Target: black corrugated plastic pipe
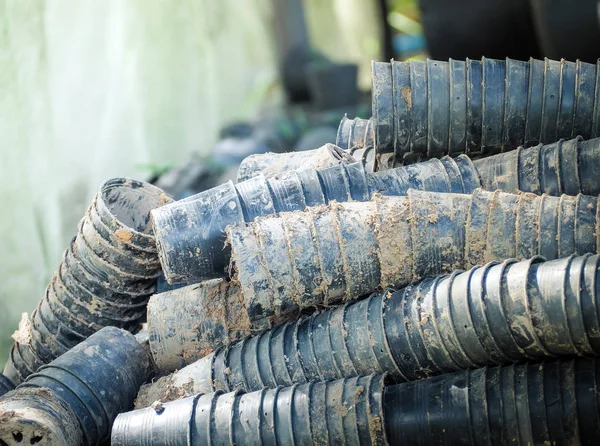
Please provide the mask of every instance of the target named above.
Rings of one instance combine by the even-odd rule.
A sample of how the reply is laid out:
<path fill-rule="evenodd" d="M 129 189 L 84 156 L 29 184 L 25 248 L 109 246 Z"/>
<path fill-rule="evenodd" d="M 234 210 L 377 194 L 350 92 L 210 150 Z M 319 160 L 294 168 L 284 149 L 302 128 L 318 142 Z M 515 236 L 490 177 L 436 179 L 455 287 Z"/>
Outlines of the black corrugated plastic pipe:
<path fill-rule="evenodd" d="M 120 415 L 114 423 L 112 445 L 119 446 L 249 444 L 284 444 L 309 445 L 319 444 L 380 445 L 441 445 L 445 444 L 490 445 L 572 444 L 595 445 L 600 434 L 600 410 L 597 390 L 600 383 L 600 363 L 596 359 L 581 358 L 569 361 L 558 361 L 468 370 L 412 382 L 387 385 L 381 375 L 350 378 L 335 381 L 310 383 L 245 394 L 216 392 L 184 399 Z"/>
<path fill-rule="evenodd" d="M 205 445 L 312 445 L 318 444 L 345 445 L 386 445 L 383 404 L 384 377 L 376 376 L 353 378 L 331 382 L 319 382 L 246 394 L 216 392 L 184 399 L 153 408 L 144 409 L 122 414 L 116 419 L 113 429 L 112 446 Z"/>
<path fill-rule="evenodd" d="M 63 400 L 47 388 L 22 388 L 6 394 L 0 401 L 0 414 L 3 418 L 0 424 L 0 445 L 20 445 L 18 444 L 45 446 L 79 446 L 84 444 L 82 431 L 76 416 Z"/>
<path fill-rule="evenodd" d="M 482 58 L 481 60 L 417 61 L 384 63 L 373 62 L 373 116 L 375 132 L 375 145 L 378 153 L 395 153 L 396 162 L 413 162 L 419 159 L 464 153 L 471 155 L 487 155 L 510 150 L 522 145 L 527 147 L 541 143 L 552 143 L 561 138 L 573 138 L 578 135 L 587 139 L 600 136 L 600 70 L 592 63 L 531 59 L 527 62 L 510 59 L 500 60 Z"/>
<path fill-rule="evenodd" d="M 322 169 L 339 164 L 344 164 L 356 162 L 350 153 L 332 144 L 328 144 L 313 150 L 295 152 L 275 153 L 256 154 L 246 157 L 241 163 L 238 172 L 237 181 L 240 182 L 248 180 L 262 174 L 267 177 L 291 170 L 318 169 Z"/>
<path fill-rule="evenodd" d="M 11 380 L 6 377 L 2 374 L 0 374 L 0 396 L 14 389 L 14 385 Z"/>
<path fill-rule="evenodd" d="M 226 276 L 230 253 L 225 244 L 224 228 L 228 225 L 252 221 L 257 217 L 284 211 L 300 210 L 332 201 L 367 200 L 375 193 L 391 196 L 406 195 L 409 188 L 437 192 L 470 193 L 482 185 L 489 190 L 501 189 L 507 192 L 521 191 L 552 195 L 585 193 L 591 195 L 600 194 L 600 139 L 585 141 L 576 139 L 518 151 L 471 162 L 467 156 L 461 155 L 454 159 L 446 157 L 393 169 L 366 174 L 360 164 L 339 165 L 321 170 L 308 169 L 301 172 L 287 172 L 268 179 L 261 175 L 236 185 L 228 183 L 156 210 L 152 212 L 162 265 L 167 279 L 171 283 L 187 283 L 212 278 Z"/>
<path fill-rule="evenodd" d="M 567 141 L 563 140 L 547 145 L 540 145 L 526 149 L 521 147 L 509 152 L 475 160 L 473 163 L 479 175 L 482 187 L 487 190 L 494 190 L 498 189 L 508 192 L 515 192 L 520 191 L 557 196 L 562 194 L 573 195 L 580 193 L 588 195 L 600 195 L 600 138 L 585 140 L 578 137 Z"/>
<path fill-rule="evenodd" d="M 40 437 L 48 428 L 57 436 L 61 435 L 66 438 L 74 435 L 82 438 L 80 443 L 74 444 L 93 445 L 103 444 L 110 436 L 112 424 L 117 415 L 132 408 L 140 386 L 151 377 L 152 365 L 148 352 L 129 332 L 113 327 L 106 327 L 46 366 L 41 367 L 13 392 L 18 395 L 18 405 L 24 409 L 14 412 L 11 393 L 7 394 L 0 404 L 0 444 L 13 444 L 12 440 L 16 437 L 24 438 L 31 435 L 31 431 L 37 431 Z M 71 416 L 64 419 L 54 417 L 57 410 L 56 400 L 60 400 L 61 406 L 78 420 L 79 435 L 72 432 Z M 30 444 L 35 444 L 32 437 Z M 62 443 L 44 443 L 49 444 L 66 444 Z"/>
<path fill-rule="evenodd" d="M 289 171 L 269 178 L 260 175 L 242 183 L 234 184 L 230 182 L 193 196 L 152 211 L 153 224 L 163 271 L 169 283 L 183 283 L 225 276 L 231 253 L 225 245 L 224 229 L 227 225 L 253 221 L 256 217 L 289 211 L 302 210 L 309 206 L 316 206 L 334 201 L 343 202 L 351 200 L 366 201 L 376 192 L 388 195 L 404 195 L 409 188 L 424 189 L 439 192 L 469 193 L 479 185 L 475 168 L 466 156 L 455 161 L 449 158 L 442 160 L 434 160 L 414 166 L 371 174 L 367 174 L 360 163 L 340 165 L 320 170 Z"/>
<path fill-rule="evenodd" d="M 512 260 L 475 267 L 466 272 L 428 279 L 399 291 L 388 290 L 275 328 L 231 345 L 223 338 L 212 344 L 204 340 L 211 333 L 227 332 L 227 325 L 215 316 L 213 327 L 208 324 L 196 314 L 175 316 L 165 324 L 157 314 L 149 320 L 149 325 L 164 323 L 159 328 L 174 350 L 200 354 L 220 345 L 227 346 L 174 373 L 142 388 L 136 402 L 137 407 L 145 407 L 157 400 L 164 402 L 186 395 L 216 391 L 252 391 L 320 380 L 328 380 L 374 373 L 389 373 L 395 381 L 413 380 L 463 369 L 559 356 L 592 356 L 600 354 L 600 298 L 595 285 L 600 282 L 599 256 L 588 255 L 545 262 L 539 257 L 519 262 Z M 165 353 L 152 347 L 156 362 L 163 364 Z M 203 304 L 192 298 L 184 304 L 187 309 Z M 187 337 L 181 336 L 180 327 L 191 327 Z M 181 300 L 172 300 L 172 306 L 182 305 Z M 245 333 L 233 332 L 231 338 Z"/>
<path fill-rule="evenodd" d="M 385 153 L 376 154 L 373 118 L 365 119 L 358 118 L 350 119 L 344 116 L 339 125 L 336 140 L 336 144 L 343 149 L 348 151 L 354 158 L 362 162 L 368 172 L 388 169 L 394 167 L 394 158 L 393 153 L 389 154 Z"/>
<path fill-rule="evenodd" d="M 599 231 L 598 198 L 584 195 L 555 197 L 476 190 L 473 194 L 441 194 L 410 190 L 407 197 L 389 197 L 377 196 L 369 202 L 334 203 L 329 205 L 260 219 L 244 225 L 227 227 L 226 231 L 231 249 L 231 277 L 240 285 L 246 310 L 251 320 L 284 315 L 299 309 L 351 300 L 380 289 L 403 286 L 415 280 L 506 258 L 521 259 L 541 255 L 550 260 L 575 254 L 597 253 Z"/>
<path fill-rule="evenodd" d="M 13 345 L 4 373 L 16 384 L 20 383 L 42 365 L 50 362 L 105 326 L 115 326 L 136 332 L 145 318 L 147 301 L 155 291 L 157 278 L 161 270 L 155 241 L 149 221 L 150 210 L 172 201 L 162 190 L 145 182 L 123 178 L 115 178 L 104 182 L 78 227 L 79 231 L 72 241 L 45 292 L 44 298 L 19 330 L 18 341 Z"/>
<path fill-rule="evenodd" d="M 365 149 L 370 147 L 374 147 L 374 139 L 373 120 L 372 118 L 366 119 L 359 118 L 349 119 L 346 114 L 340 122 L 336 139 L 336 145 L 345 150 L 360 149 Z"/>
<path fill-rule="evenodd" d="M 384 412 L 387 434 L 390 444 L 431 445 L 454 444 L 475 445 L 591 445 L 597 444 L 600 433 L 600 409 L 597 390 L 600 378 L 600 362 L 596 359 L 579 358 L 571 361 L 558 361 L 478 369 L 473 371 L 465 371 L 387 387 L 384 394 Z"/>

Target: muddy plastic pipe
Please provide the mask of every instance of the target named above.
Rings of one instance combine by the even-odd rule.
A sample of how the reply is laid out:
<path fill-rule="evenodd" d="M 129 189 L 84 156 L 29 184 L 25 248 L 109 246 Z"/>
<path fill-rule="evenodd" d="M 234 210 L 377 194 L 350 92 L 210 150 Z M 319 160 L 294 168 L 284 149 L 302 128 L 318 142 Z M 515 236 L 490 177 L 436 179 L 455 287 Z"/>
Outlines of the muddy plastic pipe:
<path fill-rule="evenodd" d="M 6 377 L 2 374 L 0 374 L 0 396 L 14 389 L 14 385 L 11 380 Z"/>
<path fill-rule="evenodd" d="M 120 415 L 113 425 L 112 446 L 191 445 L 198 446 L 223 444 L 248 445 L 312 445 L 317 444 L 386 445 L 383 405 L 384 378 L 380 376 L 370 376 L 329 382 L 318 382 L 245 394 L 216 392 L 197 396 Z"/>
<path fill-rule="evenodd" d="M 13 346 L 4 373 L 14 382 L 18 384 L 44 364 L 50 362 L 105 326 L 115 326 L 136 332 L 145 318 L 147 300 L 154 293 L 158 276 L 161 270 L 155 241 L 149 221 L 151 209 L 172 201 L 162 190 L 145 182 L 122 178 L 105 181 L 78 227 L 78 233 L 73 239 L 45 292 L 44 298 L 28 318 L 24 320 L 14 338 L 18 340 Z"/>
<path fill-rule="evenodd" d="M 151 351 L 158 371 L 162 373 L 178 369 L 212 352 L 215 346 L 226 345 L 242 338 L 252 332 L 259 324 L 252 325 L 247 315 L 242 309 L 242 297 L 238 286 L 222 279 L 216 279 L 157 294 L 150 298 L 147 311 L 148 333 Z"/>
<path fill-rule="evenodd" d="M 387 384 L 381 374 L 326 382 L 316 382 L 244 394 L 216 392 L 192 397 L 120 415 L 115 422 L 112 438 L 114 446 L 246 444 L 292 444 L 305 445 L 322 444 L 381 445 L 416 444 L 431 445 L 454 444 L 476 445 L 535 444 L 572 444 L 595 445 L 600 431 L 598 389 L 600 382 L 600 364 L 597 359 L 580 358 L 573 360 L 539 362 L 462 371 L 407 383 Z"/>
<path fill-rule="evenodd" d="M 297 152 L 275 153 L 256 154 L 246 157 L 241 163 L 238 172 L 237 182 L 242 182 L 257 176 L 261 173 L 267 177 L 291 170 L 322 169 L 339 164 L 344 164 L 356 162 L 349 152 L 345 151 L 335 145 L 329 143 L 317 149 Z"/>
<path fill-rule="evenodd" d="M 548 261 L 536 257 L 525 261 L 508 260 L 475 267 L 468 271 L 424 280 L 399 291 L 388 290 L 272 329 L 234 344 L 221 340 L 222 348 L 172 374 L 142 388 L 136 402 L 137 407 L 145 407 L 157 400 L 165 402 L 178 397 L 221 390 L 226 391 L 240 390 L 253 391 L 266 387 L 286 386 L 318 380 L 328 380 L 374 373 L 388 373 L 396 381 L 413 380 L 463 369 L 559 356 L 595 356 L 600 354 L 600 299 L 595 285 L 600 279 L 598 254 Z M 192 352 L 210 352 L 207 346 L 217 347 L 220 343 L 194 342 L 207 332 L 197 325 L 198 319 L 181 317 L 179 326 L 194 327 L 185 343 L 181 338 L 171 341 L 181 349 L 183 344 Z M 167 338 L 179 329 L 174 320 L 161 328 Z M 164 353 L 158 351 L 154 360 L 163 362 Z M 230 337 L 254 334 L 249 330 Z M 189 299 L 189 307 L 198 300 Z"/>
<path fill-rule="evenodd" d="M 473 194 L 442 194 L 410 190 L 407 197 L 376 197 L 368 202 L 335 203 L 325 206 L 260 219 L 244 225 L 227 227 L 226 232 L 231 249 L 231 277 L 239 284 L 250 320 L 283 315 L 304 308 L 348 301 L 380 289 L 404 286 L 413 281 L 496 260 L 530 258 L 536 255 L 554 259 L 574 254 L 597 253 L 599 232 L 598 198 L 584 195 L 555 197 L 476 190 Z"/>
<path fill-rule="evenodd" d="M 371 147 L 374 147 L 373 118 L 365 119 L 359 118 L 349 119 L 346 114 L 340 122 L 336 139 L 336 145 L 345 150 L 358 149 L 363 149 Z"/>
<path fill-rule="evenodd" d="M 167 280 L 171 283 L 188 283 L 211 278 L 226 276 L 230 253 L 225 244 L 224 228 L 228 225 L 252 221 L 256 217 L 328 203 L 334 200 L 340 202 L 351 200 L 365 201 L 376 193 L 388 196 L 403 196 L 410 188 L 435 192 L 470 193 L 482 186 L 489 191 L 499 189 L 509 192 L 521 191 L 552 195 L 585 193 L 591 195 L 600 195 L 600 139 L 585 141 L 578 138 L 544 146 L 518 150 L 472 162 L 467 156 L 461 155 L 455 158 L 446 157 L 368 174 L 360 164 L 340 165 L 317 171 L 309 169 L 302 172 L 289 172 L 267 179 L 263 175 L 238 184 L 227 183 L 184 200 L 159 208 L 152 212 L 161 261 Z"/>
<path fill-rule="evenodd" d="M 151 360 L 147 351 L 129 332 L 113 327 L 106 327 L 46 366 L 42 367 L 15 390 L 16 394 L 28 389 L 27 395 L 39 394 L 37 398 L 32 398 L 29 404 L 31 409 L 37 413 L 46 413 L 45 407 L 57 399 L 72 412 L 78 421 L 82 439 L 80 444 L 89 445 L 101 444 L 109 438 L 112 424 L 117 415 L 132 408 L 134 400 L 141 385 L 150 378 L 152 370 Z M 24 436 L 31 423 L 27 411 L 18 413 L 0 412 L 0 419 L 11 426 L 12 431 L 4 431 L 4 436 L 0 436 L 0 444 L 13 444 L 8 434 L 14 435 L 20 432 Z M 63 432 L 66 438 L 68 432 L 59 425 L 55 426 L 56 432 Z M 4 398 L 10 400 L 10 393 Z"/>
<path fill-rule="evenodd" d="M 230 253 L 225 243 L 224 228 L 229 225 L 252 221 L 257 217 L 288 211 L 302 210 L 309 206 L 318 206 L 332 201 L 343 202 L 351 200 L 367 201 L 374 192 L 387 195 L 405 195 L 409 188 L 424 189 L 440 192 L 470 193 L 479 185 L 475 168 L 466 156 L 455 161 L 449 158 L 424 163 L 395 170 L 367 174 L 360 163 L 340 165 L 320 170 L 289 171 L 269 178 L 260 175 L 242 183 L 234 184 L 230 182 L 188 198 L 152 211 L 153 224 L 163 271 L 169 283 L 186 283 L 226 276 Z"/>
<path fill-rule="evenodd" d="M 563 140 L 547 145 L 540 145 L 526 149 L 520 147 L 512 151 L 480 159 L 473 160 L 483 188 L 487 190 L 494 190 L 498 189 L 508 192 L 522 191 L 557 196 L 562 194 L 573 195 L 580 193 L 588 195 L 600 195 L 600 138 L 585 140 L 578 137 L 567 141 Z"/>
<path fill-rule="evenodd" d="M 50 446 L 60 445 L 65 446 L 78 446 L 84 444 L 82 431 L 77 418 L 71 409 L 58 396 L 48 389 L 44 388 L 21 388 L 6 395 L 0 401 L 0 445 L 17 445 L 22 444 L 27 445 Z"/>
<path fill-rule="evenodd" d="M 418 61 L 384 63 L 375 61 L 372 65 L 373 81 L 373 95 L 372 102 L 376 149 L 378 153 L 395 153 L 396 162 L 404 163 L 434 157 L 464 153 L 471 155 L 487 155 L 507 151 L 522 145 L 527 147 L 542 143 L 548 144 L 563 138 L 569 139 L 580 135 L 586 139 L 600 136 L 600 71 L 596 65 L 580 62 L 541 60 L 518 61 L 513 59 L 499 60 L 484 58 L 480 60 Z"/>
<path fill-rule="evenodd" d="M 600 379 L 600 362 L 596 359 L 579 358 L 579 359 L 494 367 L 465 371 L 387 387 L 384 391 L 384 418 L 389 444 L 432 445 L 453 444 L 476 445 L 535 445 L 562 444 L 595 445 L 600 434 L 600 423 L 597 385 Z"/>
<path fill-rule="evenodd" d="M 219 347 L 242 339 L 247 336 L 271 328 L 274 323 L 282 323 L 299 315 L 291 314 L 284 318 L 274 320 L 268 319 L 250 321 L 244 306 L 243 297 L 239 288 L 235 283 L 221 279 L 215 279 L 153 295 L 149 301 L 147 311 L 147 324 L 149 344 L 159 374 L 168 373 L 181 368 L 209 354 Z"/>

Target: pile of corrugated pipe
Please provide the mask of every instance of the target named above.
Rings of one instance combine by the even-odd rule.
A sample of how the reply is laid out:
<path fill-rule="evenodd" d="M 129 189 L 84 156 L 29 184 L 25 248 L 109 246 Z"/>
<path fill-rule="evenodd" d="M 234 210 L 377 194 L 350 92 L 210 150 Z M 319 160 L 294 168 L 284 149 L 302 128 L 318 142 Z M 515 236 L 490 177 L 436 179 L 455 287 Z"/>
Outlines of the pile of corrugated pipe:
<path fill-rule="evenodd" d="M 0 444 L 115 445 L 430 445 L 529 445 L 598 444 L 600 433 L 600 281 L 600 65 L 552 60 L 483 60 L 373 63 L 372 116 L 369 120 L 342 118 L 336 145 L 299 153 L 254 155 L 242 162 L 237 183 L 230 182 L 177 202 L 152 185 L 127 178 L 105 181 L 81 222 L 38 307 L 21 321 L 0 385 Z M 157 278 L 162 274 L 170 284 L 189 284 L 156 294 Z"/>

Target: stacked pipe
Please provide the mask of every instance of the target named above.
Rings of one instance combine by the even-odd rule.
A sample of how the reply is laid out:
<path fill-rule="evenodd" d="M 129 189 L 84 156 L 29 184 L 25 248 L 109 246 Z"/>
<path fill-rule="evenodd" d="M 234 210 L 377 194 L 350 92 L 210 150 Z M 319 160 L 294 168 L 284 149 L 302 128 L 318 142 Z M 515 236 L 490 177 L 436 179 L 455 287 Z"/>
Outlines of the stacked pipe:
<path fill-rule="evenodd" d="M 247 444 L 294 444 L 303 445 L 326 444 L 379 445 L 415 444 L 436 445 L 440 444 L 493 445 L 518 444 L 596 444 L 600 429 L 599 407 L 597 390 L 600 377 L 599 362 L 595 359 L 580 358 L 575 360 L 535 363 L 468 370 L 418 381 L 391 385 L 380 375 L 295 385 L 250 393 L 207 393 L 165 404 L 158 412 L 155 408 L 143 409 L 120 415 L 115 422 L 111 443 L 116 446 Z"/>
<path fill-rule="evenodd" d="M 367 119 L 358 118 L 350 119 L 345 115 L 340 122 L 336 139 L 336 145 L 345 150 L 360 149 L 364 149 L 374 147 L 373 118 Z"/>
<path fill-rule="evenodd" d="M 104 183 L 80 225 L 38 308 L 21 322 L 0 386 L 0 445 L 17 444 L 114 445 L 211 444 L 596 444 L 600 431 L 599 385 L 600 319 L 598 288 L 600 277 L 600 137 L 600 112 L 597 65 L 549 61 L 482 60 L 373 63 L 373 119 L 342 119 L 336 144 L 301 153 L 251 156 L 241 164 L 237 185 L 231 182 L 174 203 L 158 188 L 134 180 L 114 179 Z M 161 269 L 170 284 L 195 284 L 153 295 Z M 133 336 L 147 319 L 147 335 Z"/>
<path fill-rule="evenodd" d="M 397 163 L 413 162 L 419 159 L 461 154 L 488 155 L 513 149 L 521 145 L 527 147 L 541 143 L 551 143 L 563 138 L 573 138 L 578 135 L 587 139 L 600 136 L 600 90 L 599 86 L 600 72 L 592 63 L 531 59 L 527 62 L 510 59 L 497 60 L 484 58 L 480 60 L 418 61 L 382 63 L 372 62 L 373 90 L 372 100 L 376 150 L 378 154 L 394 153 Z"/>
<path fill-rule="evenodd" d="M 200 288 L 196 285 L 153 297 L 149 307 L 149 326 L 151 345 L 160 368 L 166 372 L 188 364 L 200 355 L 252 331 L 269 328 L 274 321 L 292 317 L 300 310 L 343 302 L 363 296 L 378 288 L 398 287 L 423 278 L 509 258 L 529 258 L 538 255 L 551 259 L 598 252 L 598 198 L 583 195 L 554 197 L 477 190 L 471 195 L 434 193 L 410 191 L 407 197 L 377 197 L 369 202 L 338 203 L 261 219 L 243 226 L 230 226 L 227 230 L 232 256 L 233 282 Z M 171 302 L 179 302 L 173 319 L 164 315 Z M 186 314 L 197 315 L 202 324 L 193 324 Z M 185 331 L 178 323 L 189 320 L 184 326 L 202 328 Z"/>
<path fill-rule="evenodd" d="M 355 160 L 350 153 L 332 144 L 327 144 L 317 149 L 297 152 L 275 153 L 256 154 L 245 158 L 241 163 L 239 167 L 237 181 L 239 182 L 247 180 L 261 174 L 268 176 L 292 170 L 300 170 L 309 168 L 316 169 L 323 169 L 337 164 L 355 162 Z"/>
<path fill-rule="evenodd" d="M 200 336 L 221 331 L 202 326 L 184 336 L 176 327 L 193 327 L 196 321 L 209 319 L 196 313 L 186 314 L 187 309 L 208 305 L 207 299 L 188 299 L 185 308 L 175 314 L 161 317 L 159 311 L 149 316 L 150 327 L 161 335 L 150 340 L 157 367 L 162 372 L 180 369 L 185 363 L 174 359 L 174 352 L 186 351 L 188 359 L 194 356 L 203 358 L 141 389 L 136 406 L 145 407 L 158 400 L 165 402 L 181 396 L 218 391 L 253 391 L 302 383 L 387 372 L 396 381 L 408 381 L 460 370 L 498 364 L 571 356 L 594 356 L 600 354 L 600 298 L 595 287 L 600 279 L 600 256 L 587 254 L 550 261 L 538 257 L 518 262 L 514 259 L 477 266 L 466 272 L 427 279 L 398 291 L 388 290 L 281 325 L 233 344 L 226 338 L 198 342 Z M 226 346 L 210 352 L 206 347 Z M 175 307 L 183 303 L 179 300 L 171 300 Z M 254 334 L 249 330 L 241 335 Z M 227 333 L 226 323 L 221 329 Z"/>
<path fill-rule="evenodd" d="M 2 374 L 0 372 L 0 396 L 14 389 L 14 384 L 6 377 Z"/>
<path fill-rule="evenodd" d="M 431 193 L 410 190 L 407 197 L 377 197 L 369 202 L 339 203 L 260 219 L 242 226 L 230 226 L 226 230 L 231 250 L 231 275 L 239 284 L 250 320 L 283 315 L 304 308 L 341 302 L 362 296 L 378 288 L 404 286 L 412 281 L 492 261 L 541 255 L 550 260 L 570 255 L 597 252 L 598 214 L 598 198 L 583 195 L 554 197 L 525 194 L 520 195 L 476 190 L 472 195 Z"/>
<path fill-rule="evenodd" d="M 507 192 L 521 191 L 553 195 L 584 193 L 590 195 L 600 195 L 600 139 L 585 141 L 576 139 L 501 154 L 472 162 L 467 156 L 462 155 L 454 159 L 446 157 L 403 167 L 367 174 L 360 164 L 339 165 L 320 170 L 307 169 L 298 172 L 292 171 L 267 178 L 261 175 L 238 184 L 228 183 L 152 211 L 154 227 L 162 266 L 169 283 L 186 283 L 223 276 L 226 272 L 230 257 L 229 248 L 222 249 L 225 243 L 225 226 L 251 222 L 256 218 L 280 212 L 302 210 L 306 207 L 351 200 L 366 201 L 376 193 L 390 196 L 405 195 L 410 188 L 435 192 L 471 193 L 478 187 L 494 190 L 499 188 Z"/>
<path fill-rule="evenodd" d="M 162 190 L 144 182 L 122 178 L 114 178 L 103 183 L 84 217 L 79 224 L 78 233 L 73 239 L 45 292 L 45 296 L 29 318 L 23 320 L 19 330 L 14 336 L 15 340 L 4 373 L 9 378 L 18 385 L 41 366 L 50 362 L 105 326 L 116 326 L 136 333 L 146 316 L 146 303 L 155 290 L 156 281 L 161 269 L 151 225 L 149 224 L 150 210 L 172 201 Z"/>
<path fill-rule="evenodd" d="M 21 443 L 28 444 L 77 446 L 104 444 L 110 437 L 113 422 L 118 414 L 131 409 L 139 387 L 150 378 L 152 370 L 149 355 L 132 334 L 114 327 L 106 327 L 49 364 L 42 367 L 14 390 L 6 394 L 0 401 L 0 444 L 4 445 Z"/>

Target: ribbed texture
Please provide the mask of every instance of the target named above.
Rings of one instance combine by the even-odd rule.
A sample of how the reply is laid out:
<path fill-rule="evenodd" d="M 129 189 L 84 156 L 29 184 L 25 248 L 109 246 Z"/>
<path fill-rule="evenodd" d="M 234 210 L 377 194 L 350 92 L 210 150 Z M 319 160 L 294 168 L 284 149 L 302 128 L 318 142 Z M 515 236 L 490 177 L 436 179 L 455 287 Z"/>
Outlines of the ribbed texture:
<path fill-rule="evenodd" d="M 17 342 L 13 345 L 5 373 L 12 381 L 18 384 L 44 364 L 48 363 L 105 326 L 115 326 L 136 332 L 145 318 L 147 300 L 154 293 L 160 268 L 157 250 L 149 221 L 151 209 L 172 201 L 162 190 L 147 183 L 128 179 L 117 178 L 105 182 L 79 225 L 79 231 L 72 241 L 45 292 L 44 298 L 32 314 L 22 334 L 30 340 L 29 344 Z"/>
<path fill-rule="evenodd" d="M 377 193 L 387 196 L 402 196 L 407 195 L 409 189 L 414 189 L 432 192 L 453 193 L 471 193 L 476 189 L 481 187 L 477 171 L 469 158 L 465 154 L 453 159 L 447 156 L 440 159 L 434 159 L 398 168 L 383 170 L 367 175 L 367 181 L 370 195 Z"/>
<path fill-rule="evenodd" d="M 600 436 L 600 410 L 598 390 L 600 382 L 600 363 L 595 359 L 580 358 L 570 361 L 558 361 L 488 368 L 471 371 L 464 371 L 418 381 L 387 387 L 384 393 L 385 419 L 389 443 L 399 445 L 438 445 L 442 444 L 465 445 L 596 445 Z"/>
<path fill-rule="evenodd" d="M 369 202 L 338 203 L 294 213 L 283 213 L 278 217 L 263 218 L 243 226 L 231 226 L 226 229 L 231 247 L 234 278 L 240 285 L 250 320 L 285 314 L 300 308 L 351 300 L 379 289 L 403 286 L 415 280 L 506 258 L 521 259 L 541 255 L 550 260 L 571 255 L 597 252 L 598 215 L 597 198 L 583 195 L 554 197 L 525 194 L 518 195 L 477 190 L 473 195 L 440 194 L 410 190 L 407 197 L 379 197 Z"/>
<path fill-rule="evenodd" d="M 545 262 L 539 257 L 519 262 L 512 260 L 475 267 L 469 271 L 430 279 L 396 292 L 391 290 L 275 328 L 220 349 L 157 383 L 147 385 L 138 397 L 137 404 L 145 407 L 157 400 L 167 401 L 178 396 L 218 390 L 229 391 L 237 390 L 252 391 L 314 381 L 386 372 L 397 381 L 412 380 L 469 368 L 562 356 L 590 356 L 600 354 L 600 304 L 596 286 L 600 278 L 598 255 L 588 255 Z M 203 337 L 211 332 L 202 330 Z"/>
<path fill-rule="evenodd" d="M 382 395 L 384 386 L 383 376 L 375 376 L 353 378 L 324 383 L 318 382 L 245 394 L 233 393 L 224 394 L 220 392 L 201 395 L 165 404 L 160 412 L 151 407 L 120 415 L 114 423 L 111 445 L 115 446 L 194 445 L 286 445 L 290 444 L 311 446 L 316 444 L 331 445 L 386 445 Z"/>
<path fill-rule="evenodd" d="M 14 389 L 14 385 L 11 381 L 11 380 L 6 377 L 2 374 L 0 374 L 0 396 Z"/>
<path fill-rule="evenodd" d="M 268 178 L 261 174 L 251 179 L 234 185 L 230 182 L 156 210 L 152 212 L 154 229 L 157 239 L 162 267 L 169 283 L 182 283 L 221 277 L 225 277 L 229 258 L 229 249 L 223 249 L 225 240 L 224 229 L 227 225 L 251 221 L 258 217 L 286 211 L 301 210 L 307 207 L 326 203 L 332 201 L 369 200 L 365 172 L 359 162 L 320 170 L 309 169 L 298 172 L 290 171 Z"/>
<path fill-rule="evenodd" d="M 378 153 L 395 153 L 396 162 L 411 162 L 421 159 L 462 153 L 487 155 L 510 150 L 522 145 L 527 147 L 541 143 L 552 143 L 561 138 L 573 138 L 579 135 L 587 139 L 600 136 L 600 91 L 598 80 L 600 72 L 594 64 L 575 62 L 531 59 L 527 62 L 509 59 L 501 60 L 483 58 L 479 60 L 417 61 L 384 63 L 373 62 L 373 116 Z"/>
<path fill-rule="evenodd" d="M 447 158 L 440 160 L 434 160 L 414 166 L 368 174 L 360 163 L 340 165 L 321 170 L 307 169 L 299 172 L 291 171 L 267 179 L 262 174 L 239 184 L 227 183 L 189 198 L 152 211 L 153 221 L 161 262 L 167 280 L 171 283 L 183 283 L 226 276 L 231 253 L 225 245 L 224 228 L 229 225 L 253 221 L 256 217 L 270 215 L 280 212 L 303 210 L 308 206 L 315 206 L 333 201 L 344 202 L 352 200 L 367 201 L 375 192 L 387 195 L 405 195 L 409 188 L 446 192 L 469 193 L 479 186 L 476 171 L 467 156 L 454 160 Z"/>
<path fill-rule="evenodd" d="M 360 149 L 370 148 L 374 147 L 373 118 L 365 119 L 359 118 L 349 119 L 346 114 L 340 122 L 336 139 L 336 145 L 345 150 Z"/>
<path fill-rule="evenodd" d="M 243 338 L 258 328 L 259 324 L 251 325 L 246 312 L 241 305 L 241 294 L 238 287 L 224 280 L 218 279 L 154 295 L 149 301 L 147 319 L 150 348 L 158 371 L 164 373 L 179 369 L 210 353 L 216 346 L 225 345 Z"/>
<path fill-rule="evenodd" d="M 479 175 L 483 189 L 492 190 L 500 189 L 506 192 L 514 192 L 521 191 L 558 196 L 562 194 L 573 195 L 580 193 L 590 195 L 600 195 L 600 138 L 584 141 L 579 137 L 568 141 L 561 140 L 547 145 L 540 145 L 527 149 L 520 147 L 516 150 L 473 161 Z"/>
<path fill-rule="evenodd" d="M 245 181 L 261 174 L 268 177 L 291 170 L 322 169 L 339 164 L 355 162 L 350 153 L 332 144 L 327 144 L 319 148 L 312 150 L 295 152 L 275 153 L 256 154 L 245 158 L 241 163 L 238 171 L 237 182 Z"/>
<path fill-rule="evenodd" d="M 72 410 L 59 398 L 47 389 L 38 389 L 20 388 L 0 399 L 0 445 L 13 445 L 17 444 L 45 446 L 74 446 L 85 445 L 80 425 Z"/>
<path fill-rule="evenodd" d="M 48 389 L 71 409 L 79 421 L 85 440 L 84 444 L 91 445 L 101 444 L 109 438 L 112 424 L 118 414 L 131 408 L 141 385 L 149 379 L 151 370 L 150 358 L 143 346 L 130 333 L 114 327 L 106 327 L 46 366 L 42 367 L 19 386 L 17 390 L 27 388 Z"/>
<path fill-rule="evenodd" d="M 162 265 L 169 283 L 186 283 L 227 276 L 230 253 L 228 247 L 223 248 L 225 241 L 224 229 L 228 225 L 250 222 L 259 217 L 286 211 L 302 210 L 307 206 L 314 206 L 331 202 L 366 201 L 376 193 L 388 196 L 405 196 L 410 189 L 438 192 L 471 193 L 479 187 L 492 191 L 498 189 L 508 192 L 521 191 L 558 196 L 562 193 L 600 195 L 600 151 L 596 140 L 586 141 L 574 140 L 501 154 L 473 162 L 464 154 L 453 159 L 448 156 L 398 168 L 368 173 L 360 163 L 340 165 L 320 170 L 308 169 L 298 172 L 289 172 L 267 179 L 261 175 L 239 184 L 228 183 L 175 203 L 153 211 L 155 229 Z"/>

